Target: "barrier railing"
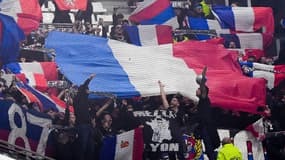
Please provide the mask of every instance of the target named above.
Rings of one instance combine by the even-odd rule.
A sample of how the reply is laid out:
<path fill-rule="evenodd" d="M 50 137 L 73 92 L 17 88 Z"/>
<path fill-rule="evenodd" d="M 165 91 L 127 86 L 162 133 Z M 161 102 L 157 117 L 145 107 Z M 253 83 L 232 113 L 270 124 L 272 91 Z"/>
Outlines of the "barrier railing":
<path fill-rule="evenodd" d="M 12 158 L 18 159 L 22 159 L 39 160 L 55 160 L 55 159 L 37 153 L 33 151 L 26 150 L 25 148 L 15 145 L 13 145 L 9 143 L 6 141 L 0 140 L 0 153 L 6 153 L 6 155 L 8 155 Z"/>

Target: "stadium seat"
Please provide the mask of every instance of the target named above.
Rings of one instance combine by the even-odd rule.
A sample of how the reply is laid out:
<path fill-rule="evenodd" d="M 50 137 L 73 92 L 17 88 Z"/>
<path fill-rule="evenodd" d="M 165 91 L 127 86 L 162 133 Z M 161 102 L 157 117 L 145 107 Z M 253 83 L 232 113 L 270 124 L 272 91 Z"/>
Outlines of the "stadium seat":
<path fill-rule="evenodd" d="M 105 13 L 107 12 L 107 9 L 104 8 L 101 2 L 92 2 L 93 12 L 96 13 L 102 13 L 100 14 Z"/>
<path fill-rule="evenodd" d="M 97 21 L 99 18 L 103 18 L 104 22 L 106 22 L 108 24 L 112 24 L 113 20 L 113 19 L 112 15 L 97 15 Z"/>

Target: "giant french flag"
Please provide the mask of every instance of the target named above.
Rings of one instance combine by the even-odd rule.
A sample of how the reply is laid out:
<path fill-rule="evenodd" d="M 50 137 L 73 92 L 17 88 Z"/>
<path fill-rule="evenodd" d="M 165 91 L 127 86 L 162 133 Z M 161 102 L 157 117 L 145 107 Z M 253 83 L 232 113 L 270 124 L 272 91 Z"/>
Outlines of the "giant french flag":
<path fill-rule="evenodd" d="M 273 34 L 274 32 L 274 21 L 272 9 L 269 7 L 235 7 L 217 6 L 213 6 L 212 9 L 216 18 L 218 19 L 222 27 L 222 28 L 229 29 L 236 31 L 249 32 L 254 32 L 259 30 L 263 28 L 265 29 L 264 33 Z"/>
<path fill-rule="evenodd" d="M 163 25 L 139 25 L 137 26 L 124 26 L 124 28 L 130 39 L 131 43 L 136 45 L 139 46 L 150 46 L 164 44 L 171 43 L 173 42 L 172 33 L 172 28 L 171 26 Z"/>
<path fill-rule="evenodd" d="M 214 30 L 217 35 L 222 34 L 226 34 L 230 33 L 230 30 L 228 29 L 222 29 L 218 21 L 216 20 L 207 19 L 201 18 L 197 18 L 189 17 L 190 16 L 186 17 L 187 26 L 192 30 Z M 199 35 L 198 33 L 197 38 L 199 40 L 206 40 L 211 38 L 211 36 L 207 35 Z"/>
<path fill-rule="evenodd" d="M 267 86 L 269 89 L 273 89 L 273 88 L 278 86 L 285 78 L 285 65 L 268 65 L 259 63 L 245 62 L 240 62 L 241 66 L 245 65 L 252 68 L 253 69 L 248 76 L 258 78 L 263 78 L 267 80 Z"/>
<path fill-rule="evenodd" d="M 156 24 L 164 24 L 174 26 L 172 27 L 177 28 L 177 19 L 175 15 L 174 10 L 169 0 L 144 0 L 143 2 L 139 2 L 136 9 L 132 12 L 129 18 L 129 20 L 136 23 L 145 25 Z"/>
<path fill-rule="evenodd" d="M 108 136 L 104 138 L 100 156 L 100 160 L 142 160 L 143 154 L 143 150 L 144 146 L 142 130 L 141 128 L 137 128 L 137 129 L 132 130 L 112 137 Z"/>
<path fill-rule="evenodd" d="M 42 18 L 42 14 L 40 6 L 38 0 L 0 0 L 0 13 L 13 17 L 20 27 L 24 32 L 27 36 L 31 31 L 36 30 L 39 26 L 40 22 Z"/>
<path fill-rule="evenodd" d="M 50 126 L 52 125 L 52 121 L 46 114 L 30 110 L 26 110 L 17 104 L 16 104 L 11 101 L 4 100 L 0 100 L 0 118 L 1 116 L 0 123 L 0 139 L 8 142 L 8 143 L 17 145 L 24 148 L 29 151 L 33 151 L 38 153 L 42 155 L 53 156 L 55 152 L 53 143 L 52 142 L 52 137 L 50 137 Z"/>
<path fill-rule="evenodd" d="M 113 93 L 119 97 L 148 96 L 159 95 L 160 93 L 157 81 L 160 80 L 166 85 L 165 89 L 167 94 L 177 93 L 178 92 L 194 100 L 197 100 L 196 93 L 198 86 L 195 81 L 196 75 L 201 73 L 204 67 L 208 66 L 207 76 L 208 80 L 207 84 L 210 89 L 209 95 L 214 106 L 243 111 L 257 113 L 256 107 L 265 105 L 265 99 L 266 83 L 264 79 L 254 79 L 243 76 L 239 65 L 237 62 L 237 54 L 233 51 L 229 51 L 222 46 L 203 42 L 187 42 L 172 44 L 168 44 L 156 46 L 140 47 L 124 43 L 117 41 L 84 35 L 58 32 L 51 32 L 46 40 L 46 47 L 53 48 L 58 52 L 56 61 L 64 75 L 75 84 L 80 85 L 88 78 L 91 73 L 97 73 L 96 78 L 89 84 L 90 90 Z"/>
<path fill-rule="evenodd" d="M 226 48 L 230 48 L 229 47 L 230 42 L 234 42 L 236 44 L 236 48 L 247 49 L 258 49 L 263 50 L 268 46 L 271 44 L 271 40 L 268 39 L 267 36 L 260 33 L 238 33 L 236 34 L 220 34 L 220 37 L 224 38 L 224 45 Z"/>
<path fill-rule="evenodd" d="M 25 36 L 23 32 L 16 23 L 12 17 L 5 15 L 0 13 L 0 24 L 1 22 L 0 29 L 0 39 L 0 57 L 1 61 L 5 64 L 16 61 L 19 54 L 20 48 L 20 42 L 25 39 Z"/>

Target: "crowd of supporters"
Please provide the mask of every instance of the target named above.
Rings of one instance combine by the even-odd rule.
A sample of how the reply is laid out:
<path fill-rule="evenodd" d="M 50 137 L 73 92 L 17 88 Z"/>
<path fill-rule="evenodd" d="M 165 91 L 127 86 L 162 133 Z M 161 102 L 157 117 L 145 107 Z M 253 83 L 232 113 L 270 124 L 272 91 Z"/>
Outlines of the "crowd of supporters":
<path fill-rule="evenodd" d="M 65 102 L 67 107 L 64 113 L 56 112 L 51 109 L 43 111 L 53 120 L 53 133 L 56 143 L 56 159 L 61 160 L 70 160 L 74 159 L 78 160 L 95 159 L 100 159 L 100 149 L 103 144 L 103 137 L 112 136 L 137 128 L 144 128 L 145 123 L 134 118 L 132 112 L 142 110 L 171 110 L 176 114 L 177 128 L 179 134 L 190 132 L 199 138 L 204 140 L 206 149 L 206 153 L 210 160 L 213 160 L 215 156 L 214 150 L 220 145 L 220 141 L 216 131 L 217 128 L 226 128 L 235 131 L 243 130 L 248 125 L 263 117 L 269 122 L 268 132 L 277 132 L 285 130 L 285 122 L 283 117 L 285 114 L 285 83 L 283 82 L 276 88 L 267 91 L 267 106 L 258 108 L 259 115 L 254 115 L 249 113 L 233 111 L 214 107 L 209 108 L 210 102 L 207 95 L 209 89 L 205 86 L 202 86 L 196 95 L 201 99 L 197 105 L 192 100 L 178 94 L 172 95 L 164 95 L 163 78 L 158 84 L 161 90 L 161 96 L 145 97 L 137 97 L 126 99 L 119 99 L 114 95 L 105 95 L 105 98 L 96 100 L 88 99 L 88 95 L 92 94 L 88 89 L 89 82 L 96 77 L 96 73 L 91 75 L 81 86 L 74 86 L 69 81 L 66 87 L 58 87 L 60 92 L 57 97 Z M 105 37 L 129 43 L 129 39 L 123 28 L 126 25 L 131 25 L 124 15 L 118 12 L 118 9 L 114 9 L 113 18 L 113 26 L 110 30 L 101 17 L 96 25 L 91 23 L 91 18 L 92 8 L 87 7 L 87 11 L 78 11 L 75 22 L 69 27 L 58 27 L 52 28 L 65 32 L 70 32 Z M 11 100 L 20 105 L 27 110 L 34 110 L 40 112 L 40 107 L 35 103 L 29 103 L 24 95 L 17 89 L 16 84 L 19 80 L 14 76 L 1 71 L 0 80 L 0 98 L 3 100 Z M 176 11 L 180 28 L 183 28 L 183 18 L 189 15 L 200 18 L 214 18 L 207 4 L 200 1 L 191 1 L 182 8 L 177 8 Z M 281 159 L 285 159 L 285 136 L 282 134 L 274 134 L 266 138 L 263 142 L 266 147 L 269 157 L 274 160 Z M 47 28 L 43 25 L 39 30 L 31 33 L 22 45 L 23 48 L 43 48 L 45 38 L 51 29 Z M 151 154 L 144 152 L 144 159 L 187 159 L 187 149 L 184 142 L 179 142 L 180 146 L 179 152 L 166 154 L 159 153 Z M 258 59 L 251 55 L 247 60 L 249 62 L 257 62 L 270 65 L 279 64 L 284 64 L 283 57 L 268 57 L 264 56 Z M 68 12 L 56 10 L 54 23 L 71 23 Z M 194 35 L 183 35 L 189 39 L 195 39 Z M 178 42 L 186 39 L 183 37 L 175 37 Z M 75 112 L 71 112 L 69 106 L 73 106 Z M 134 1 L 128 1 L 130 6 L 134 5 Z M 233 2 L 232 6 L 239 5 L 239 2 Z M 280 55 L 285 55 L 284 51 L 281 51 Z M 63 75 L 60 75 L 60 80 L 64 79 Z M 25 62 L 24 57 L 22 57 L 21 62 Z M 89 2 L 87 6 L 92 7 Z M 242 68 L 244 72 L 247 69 Z"/>

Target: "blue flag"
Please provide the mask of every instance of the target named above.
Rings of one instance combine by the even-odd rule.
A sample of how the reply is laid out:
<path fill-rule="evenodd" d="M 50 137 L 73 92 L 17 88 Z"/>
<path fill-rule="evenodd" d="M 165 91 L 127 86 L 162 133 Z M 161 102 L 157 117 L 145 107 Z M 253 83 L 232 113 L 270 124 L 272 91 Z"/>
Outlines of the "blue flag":
<path fill-rule="evenodd" d="M 12 17 L 1 14 L 0 15 L 0 20 L 2 24 L 2 28 L 0 28 L 0 32 L 2 32 L 2 38 L 0 41 L 0 58 L 3 63 L 6 64 L 10 62 L 15 62 L 19 54 L 20 46 L 19 47 L 20 41 L 21 41 L 25 39 L 25 36 L 23 32 L 19 27 Z"/>

